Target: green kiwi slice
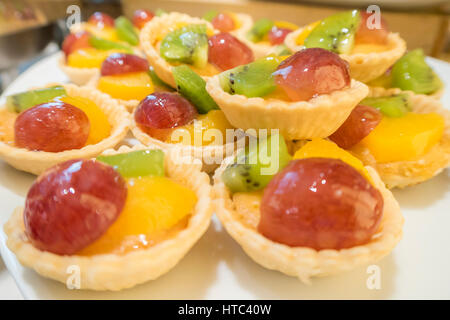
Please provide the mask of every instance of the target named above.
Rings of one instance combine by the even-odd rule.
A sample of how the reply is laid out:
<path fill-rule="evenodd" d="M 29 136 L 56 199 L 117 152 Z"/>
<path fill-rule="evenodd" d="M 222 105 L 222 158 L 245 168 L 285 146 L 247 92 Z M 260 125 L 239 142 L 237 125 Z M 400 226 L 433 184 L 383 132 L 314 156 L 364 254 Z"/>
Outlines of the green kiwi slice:
<path fill-rule="evenodd" d="M 252 28 L 251 28 L 247 34 L 247 38 L 251 41 L 253 42 L 257 42 L 262 41 L 265 36 L 267 35 L 274 25 L 274 21 L 269 19 L 264 18 L 255 22 Z"/>
<path fill-rule="evenodd" d="M 140 150 L 122 154 L 98 156 L 97 160 L 105 163 L 113 167 L 124 177 L 140 177 L 152 175 L 153 176 L 164 176 L 164 152 L 158 149 L 159 150 Z"/>
<path fill-rule="evenodd" d="M 423 94 L 429 94 L 438 90 L 442 87 L 442 83 L 438 76 L 426 62 L 425 59 L 425 55 L 422 49 L 415 49 L 406 54 L 395 63 L 392 69 L 392 86 L 397 87 L 403 90 L 410 90 L 416 93 Z"/>
<path fill-rule="evenodd" d="M 222 179 L 231 192 L 249 192 L 263 189 L 269 183 L 273 176 L 285 167 L 291 159 L 284 138 L 278 134 L 274 134 L 261 141 L 243 150 L 238 155 L 235 162 L 227 167 L 222 174 Z"/>
<path fill-rule="evenodd" d="M 123 16 L 119 16 L 115 21 L 115 25 L 117 34 L 119 39 L 128 43 L 131 45 L 135 46 L 139 44 L 139 39 L 138 34 L 137 34 L 131 21 L 125 17 Z"/>
<path fill-rule="evenodd" d="M 112 41 L 95 36 L 90 36 L 89 41 L 90 45 L 95 48 L 101 50 L 106 50 L 117 49 L 126 51 L 127 53 L 131 53 L 133 52 L 132 48 L 125 44 L 124 44 L 117 42 Z"/>
<path fill-rule="evenodd" d="M 411 110 L 408 97 L 406 94 L 397 94 L 399 95 L 394 95 L 386 97 L 366 98 L 360 102 L 361 105 L 365 105 L 373 107 L 377 109 L 384 115 L 388 117 L 401 117 Z"/>
<path fill-rule="evenodd" d="M 246 65 L 239 66 L 233 69 L 228 70 L 220 74 L 219 77 L 220 83 L 224 91 L 233 94 L 240 94 L 249 97 L 262 97 L 274 91 L 276 88 L 273 75 L 281 61 L 279 58 L 273 56 L 269 56 Z"/>
<path fill-rule="evenodd" d="M 216 10 L 211 10 L 207 12 L 202 16 L 202 20 L 203 19 L 210 22 L 220 13 Z"/>
<path fill-rule="evenodd" d="M 202 24 L 191 24 L 175 30 L 167 34 L 161 42 L 160 51 L 160 55 L 166 60 L 170 62 L 178 62 L 190 64 L 200 68 L 205 67 L 208 61 L 208 38 L 206 32 L 206 25 Z"/>
<path fill-rule="evenodd" d="M 211 110 L 219 108 L 215 101 L 211 97 L 205 89 L 206 85 L 206 81 L 186 65 L 180 65 L 172 68 L 172 73 L 174 77 L 178 92 L 187 99 L 192 102 L 197 109 L 199 113 L 203 114 L 207 113 Z"/>
<path fill-rule="evenodd" d="M 32 90 L 19 93 L 7 96 L 6 101 L 6 105 L 7 109 L 13 112 L 19 113 L 37 105 L 48 102 L 55 98 L 65 96 L 67 95 L 66 90 L 61 86 L 54 86 L 52 87 Z"/>
<path fill-rule="evenodd" d="M 358 10 L 354 10 L 352 11 L 347 11 L 333 15 L 322 20 L 312 31 L 305 40 L 304 44 L 306 48 L 314 48 L 316 47 L 326 49 L 339 54 L 348 53 L 353 49 L 354 43 L 354 37 L 360 23 L 361 18 Z"/>
<path fill-rule="evenodd" d="M 280 56 L 284 56 L 291 55 L 292 53 L 292 51 L 284 44 L 280 44 L 275 47 L 273 51 L 275 55 Z"/>

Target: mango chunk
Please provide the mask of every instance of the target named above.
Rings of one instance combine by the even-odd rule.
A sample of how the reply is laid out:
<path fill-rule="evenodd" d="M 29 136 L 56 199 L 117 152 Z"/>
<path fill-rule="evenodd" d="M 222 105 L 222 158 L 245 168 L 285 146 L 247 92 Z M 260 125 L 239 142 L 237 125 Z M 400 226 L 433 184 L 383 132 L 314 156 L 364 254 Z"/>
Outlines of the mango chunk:
<path fill-rule="evenodd" d="M 134 73 L 129 73 L 120 75 L 104 76 L 100 77 L 97 87 L 99 90 L 108 94 L 115 99 L 130 100 L 142 100 L 148 95 L 154 92 L 154 87 L 150 77 L 147 72 L 138 72 Z"/>
<path fill-rule="evenodd" d="M 71 67 L 78 68 L 100 68 L 103 62 L 110 54 L 120 52 L 125 52 L 122 50 L 101 50 L 93 48 L 85 48 L 74 51 L 70 54 L 67 59 L 67 65 Z"/>
<path fill-rule="evenodd" d="M 303 30 L 297 37 L 296 41 L 297 45 L 303 45 L 305 40 L 316 26 L 320 23 L 320 19 L 319 21 L 314 22 L 306 26 Z"/>

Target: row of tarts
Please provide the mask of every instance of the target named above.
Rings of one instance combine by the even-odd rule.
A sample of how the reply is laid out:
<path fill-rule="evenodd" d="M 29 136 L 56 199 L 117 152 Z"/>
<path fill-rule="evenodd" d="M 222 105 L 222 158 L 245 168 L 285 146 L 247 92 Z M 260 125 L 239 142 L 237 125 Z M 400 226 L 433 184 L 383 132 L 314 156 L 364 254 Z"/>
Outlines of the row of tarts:
<path fill-rule="evenodd" d="M 377 261 L 391 252 L 402 236 L 403 216 L 389 188 L 409 186 L 431 178 L 447 167 L 450 161 L 450 117 L 439 101 L 443 84 L 427 63 L 421 50 L 406 51 L 406 44 L 398 35 L 389 31 L 384 20 L 356 10 L 339 13 L 303 27 L 288 22 L 263 19 L 256 21 L 246 14 L 211 11 L 200 19 L 176 12 L 154 14 L 147 10 L 138 10 L 131 21 L 124 17 L 114 19 L 103 13 L 95 13 L 85 22 L 74 26 L 64 42 L 59 65 L 74 84 L 52 84 L 6 97 L 6 105 L 0 111 L 0 157 L 17 169 L 39 175 L 29 191 L 24 206 L 16 209 L 4 227 L 8 246 L 22 264 L 51 279 L 66 282 L 68 266 L 80 266 L 81 288 L 96 290 L 120 290 L 159 277 L 175 266 L 205 232 L 214 211 L 229 233 L 257 263 L 308 282 L 311 277 L 330 275 Z M 132 146 L 123 142 L 129 131 L 140 143 Z M 212 187 L 208 173 L 213 175 Z"/>

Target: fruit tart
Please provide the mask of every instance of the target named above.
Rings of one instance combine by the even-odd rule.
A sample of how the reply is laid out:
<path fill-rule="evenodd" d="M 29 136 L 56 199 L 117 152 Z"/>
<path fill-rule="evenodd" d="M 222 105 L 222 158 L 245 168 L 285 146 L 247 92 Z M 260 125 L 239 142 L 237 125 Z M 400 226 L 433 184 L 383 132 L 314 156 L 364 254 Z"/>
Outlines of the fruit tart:
<path fill-rule="evenodd" d="M 258 60 L 252 63 L 226 71 L 208 80 L 206 88 L 232 125 L 245 130 L 250 129 L 279 129 L 286 139 L 290 140 L 320 137 L 326 137 L 337 129 L 345 120 L 353 108 L 369 93 L 366 85 L 350 78 L 348 63 L 332 52 L 321 48 L 313 48 L 300 51 L 287 58 L 278 56 L 269 56 Z"/>
<path fill-rule="evenodd" d="M 70 84 L 65 84 L 31 90 L 11 95 L 6 97 L 6 105 L 0 108 L 0 158 L 17 169 L 35 174 L 40 174 L 46 169 L 58 163 L 75 158 L 90 158 L 96 156 L 105 150 L 114 147 L 124 138 L 128 131 L 130 115 L 125 108 L 104 94 L 94 89 Z"/>
<path fill-rule="evenodd" d="M 124 53 L 111 53 L 102 63 L 99 76 L 94 76 L 87 85 L 95 88 L 102 92 L 107 94 L 112 98 L 117 100 L 119 104 L 124 105 L 127 109 L 131 111 L 138 105 L 140 101 L 148 95 L 156 91 L 173 91 L 173 89 L 166 84 L 162 82 L 148 63 L 146 59 L 134 54 Z"/>
<path fill-rule="evenodd" d="M 401 58 L 381 76 L 367 83 L 368 86 L 377 88 L 377 92 L 383 88 L 387 89 L 392 88 L 398 88 L 405 91 L 411 91 L 418 94 L 425 94 L 440 100 L 444 90 L 442 81 L 439 77 L 427 63 L 425 59 L 425 55 L 422 49 L 415 49 L 407 53 Z"/>
<path fill-rule="evenodd" d="M 429 179 L 438 174 L 450 164 L 450 112 L 444 109 L 438 100 L 428 96 L 398 89 L 372 89 L 369 97 L 360 102 L 340 128 L 330 136 L 330 139 L 359 158 L 363 163 L 376 169 L 381 178 L 388 188 L 403 187 L 416 184 Z"/>
<path fill-rule="evenodd" d="M 241 38 L 253 51 L 256 58 L 261 58 L 271 54 L 285 55 L 293 52 L 284 44 L 286 36 L 299 28 L 297 25 L 286 21 L 276 21 L 264 18 L 256 21 L 252 26 L 250 30 L 246 31 L 242 30 L 237 34 L 240 40 Z"/>
<path fill-rule="evenodd" d="M 136 146 L 131 148 L 123 146 L 117 151 L 109 150 L 96 159 L 76 159 L 61 163 L 49 169 L 39 176 L 28 192 L 24 207 L 18 207 L 4 227 L 7 238 L 7 245 L 22 265 L 33 269 L 42 276 L 71 285 L 79 285 L 79 289 L 104 290 L 121 290 L 159 277 L 174 267 L 204 233 L 208 227 L 212 212 L 209 177 L 200 171 L 200 165 L 179 158 L 175 152 Z M 74 267 L 79 267 L 79 283 L 67 283 Z"/>
<path fill-rule="evenodd" d="M 228 232 L 252 259 L 264 267 L 297 277 L 304 282 L 309 282 L 311 277 L 335 274 L 377 261 L 390 253 L 401 238 L 403 219 L 398 203 L 386 188 L 373 168 L 363 166 L 359 160 L 333 143 L 322 139 L 314 139 L 296 152 L 292 159 L 279 135 L 273 135 L 242 151 L 235 157 L 227 158 L 215 174 L 213 190 L 216 214 Z M 268 156 L 263 162 L 263 154 Z"/>
<path fill-rule="evenodd" d="M 236 13 L 228 11 L 220 12 L 216 10 L 211 10 L 204 14 L 202 18 L 207 21 L 211 23 L 213 27 L 221 32 L 228 32 L 238 37 L 241 34 L 245 34 L 252 28 L 253 24 L 253 20 L 251 16 L 246 14 L 240 13 Z"/>
<path fill-rule="evenodd" d="M 128 19 L 124 17 L 120 17 L 115 20 L 107 14 L 96 12 L 89 18 L 87 22 L 76 24 L 71 28 L 71 32 L 65 39 L 62 45 L 62 50 L 64 53 L 59 60 L 59 65 L 61 69 L 69 78 L 74 83 L 78 85 L 84 85 L 99 73 L 102 62 L 112 53 L 117 52 L 141 54 L 138 48 L 139 40 L 137 30 Z"/>
<path fill-rule="evenodd" d="M 172 72 L 173 67 L 185 64 L 205 79 L 224 71 L 253 61 L 253 53 L 249 47 L 230 33 L 223 32 L 219 33 L 208 21 L 175 12 L 153 18 L 140 32 L 140 41 L 143 50 L 158 76 L 166 83 L 173 87 L 177 87 Z"/>
<path fill-rule="evenodd" d="M 305 48 L 320 47 L 337 53 L 350 64 L 351 77 L 365 83 L 379 77 L 405 53 L 406 49 L 406 42 L 396 33 L 389 32 L 386 22 L 380 17 L 379 29 L 373 26 L 375 17 L 370 14 L 363 11 L 354 10 L 338 13 L 299 29 L 287 35 L 285 41 L 286 46 L 294 52 Z"/>
<path fill-rule="evenodd" d="M 243 131 L 239 130 L 234 130 L 233 126 L 229 123 L 225 116 L 205 90 L 206 82 L 186 65 L 181 65 L 173 68 L 173 72 L 179 93 L 171 92 L 156 92 L 143 99 L 135 109 L 131 124 L 132 133 L 142 144 L 167 149 L 177 146 L 181 150 L 203 161 L 205 171 L 210 172 L 218 167 L 224 158 L 232 154 L 238 145 L 242 147 L 245 143 Z"/>

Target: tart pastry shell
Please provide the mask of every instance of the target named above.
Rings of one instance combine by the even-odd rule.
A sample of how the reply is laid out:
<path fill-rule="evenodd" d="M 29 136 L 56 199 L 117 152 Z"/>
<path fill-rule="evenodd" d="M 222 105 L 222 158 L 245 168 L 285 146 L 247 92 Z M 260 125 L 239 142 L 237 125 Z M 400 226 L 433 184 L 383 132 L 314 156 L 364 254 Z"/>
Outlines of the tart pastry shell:
<path fill-rule="evenodd" d="M 234 13 L 234 14 L 239 21 L 240 25 L 241 26 L 237 29 L 230 32 L 233 36 L 239 37 L 243 35 L 246 35 L 248 31 L 252 28 L 253 24 L 253 19 L 250 15 L 242 13 Z"/>
<path fill-rule="evenodd" d="M 279 129 L 281 134 L 288 140 L 293 140 L 326 137 L 333 133 L 342 124 L 359 102 L 367 96 L 369 87 L 353 79 L 349 88 L 318 96 L 307 101 L 292 102 L 274 99 L 266 99 L 259 97 L 249 98 L 243 95 L 236 94 L 232 95 L 224 91 L 220 84 L 218 75 L 208 79 L 206 89 L 222 110 L 230 123 L 237 128 L 246 129 Z"/>
<path fill-rule="evenodd" d="M 387 96 L 400 93 L 407 93 L 409 97 L 413 112 L 418 113 L 437 113 L 444 117 L 445 127 L 442 139 L 425 154 L 418 159 L 407 161 L 401 161 L 386 163 L 377 163 L 373 156 L 367 148 L 360 146 L 355 147 L 351 151 L 356 156 L 366 165 L 371 166 L 376 169 L 381 178 L 387 186 L 389 188 L 397 187 L 401 188 L 419 183 L 429 179 L 438 174 L 443 170 L 450 165 L 450 111 L 444 109 L 441 103 L 436 99 L 426 95 L 416 94 L 410 91 L 402 91 L 399 89 L 372 88 L 369 96 L 374 97 Z"/>
<path fill-rule="evenodd" d="M 155 245 L 145 249 L 138 249 L 123 255 L 109 254 L 102 254 L 91 256 L 79 256 L 75 255 L 65 256 L 39 250 L 30 243 L 24 231 L 23 220 L 23 207 L 18 207 L 4 227 L 7 238 L 7 246 L 16 256 L 22 265 L 33 269 L 42 276 L 66 283 L 68 276 L 67 270 L 71 266 L 75 265 L 80 267 L 80 283 L 81 289 L 99 290 L 110 290 L 115 291 L 131 287 L 144 282 L 155 279 L 172 269 L 186 254 L 208 228 L 212 214 L 211 189 L 208 175 L 200 171 L 200 165 L 178 158 L 177 154 L 171 151 L 166 154 L 165 166 L 167 175 L 176 181 L 192 189 L 196 193 L 198 200 L 193 213 L 188 222 L 187 227 L 178 233 L 175 237 L 167 239 Z M 118 151 L 108 150 L 105 154 L 121 153 L 143 148 L 140 146 L 130 147 L 123 146 Z"/>
<path fill-rule="evenodd" d="M 344 54 L 340 54 L 340 57 L 348 62 L 350 67 L 350 71 L 352 78 L 365 83 L 377 78 L 386 72 L 406 51 L 406 42 L 400 37 L 398 33 L 389 33 L 387 41 L 388 50 L 381 52 L 364 53 Z M 304 49 L 304 47 L 296 43 L 296 39 L 302 33 L 303 27 L 297 30 L 288 34 L 285 39 L 285 45 L 294 52 Z"/>
<path fill-rule="evenodd" d="M 130 115 L 125 108 L 105 94 L 102 93 L 97 90 L 87 87 L 81 87 L 71 84 L 63 84 L 69 96 L 77 96 L 87 98 L 95 102 L 100 109 L 104 112 L 108 119 L 111 126 L 111 132 L 108 137 L 96 144 L 88 145 L 80 149 L 76 149 L 59 152 L 30 151 L 24 148 L 20 148 L 0 142 L 0 158 L 18 170 L 24 171 L 38 175 L 50 167 L 57 164 L 71 159 L 90 158 L 97 156 L 105 150 L 114 147 L 121 142 L 128 132 L 130 123 Z"/>
<path fill-rule="evenodd" d="M 233 154 L 238 147 L 243 147 L 245 143 L 245 138 L 243 133 L 239 132 L 239 136 L 237 141 L 232 143 L 232 142 L 221 145 L 193 146 L 171 143 L 167 143 L 152 137 L 140 129 L 135 121 L 134 117 L 131 118 L 131 132 L 138 141 L 144 145 L 152 147 L 156 147 L 165 150 L 175 148 L 184 155 L 191 156 L 195 158 L 198 162 L 202 164 L 202 170 L 208 173 L 212 173 L 220 164 L 225 158 Z"/>
<path fill-rule="evenodd" d="M 149 64 L 153 66 L 154 70 L 160 79 L 172 87 L 176 88 L 175 80 L 172 74 L 172 65 L 163 58 L 160 55 L 159 49 L 157 47 L 159 41 L 158 36 L 161 34 L 166 34 L 175 29 L 175 27 L 181 23 L 192 24 L 205 24 L 209 30 L 214 30 L 214 34 L 217 32 L 209 22 L 200 18 L 192 17 L 186 14 L 175 12 L 169 13 L 159 17 L 155 17 L 144 26 L 140 33 L 140 45 L 142 49 L 147 57 Z M 202 76 L 206 81 L 209 77 Z"/>
<path fill-rule="evenodd" d="M 386 189 L 375 170 L 370 167 L 366 167 L 373 180 L 375 186 L 382 194 L 384 201 L 383 215 L 379 230 L 368 244 L 347 249 L 335 250 L 330 249 L 318 251 L 308 247 L 291 247 L 271 240 L 265 237 L 253 228 L 247 226 L 240 220 L 230 194 L 221 178 L 221 174 L 228 164 L 232 163 L 233 157 L 227 158 L 215 174 L 213 191 L 216 214 L 231 237 L 241 245 L 243 249 L 253 260 L 267 269 L 279 271 L 290 276 L 296 277 L 305 283 L 309 283 L 311 277 L 332 275 L 349 270 L 371 263 L 375 263 L 390 253 L 400 240 L 402 236 L 402 228 L 404 220 L 397 202 L 390 191 Z"/>

